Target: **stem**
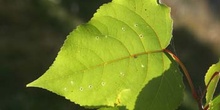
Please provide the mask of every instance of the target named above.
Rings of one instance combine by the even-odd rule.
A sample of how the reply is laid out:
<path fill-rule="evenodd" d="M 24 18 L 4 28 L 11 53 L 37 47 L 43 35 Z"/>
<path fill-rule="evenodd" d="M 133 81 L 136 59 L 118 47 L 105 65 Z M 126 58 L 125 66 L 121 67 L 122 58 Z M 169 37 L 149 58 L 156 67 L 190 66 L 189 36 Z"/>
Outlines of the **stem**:
<path fill-rule="evenodd" d="M 201 104 L 200 99 L 196 91 L 195 92 L 195 88 L 192 82 L 192 80 L 186 68 L 182 62 L 181 62 L 179 58 L 170 51 L 166 49 L 163 51 L 171 55 L 174 59 L 180 66 L 183 71 L 184 75 L 185 75 L 191 90 L 191 92 L 195 100 L 197 101 L 199 109 L 202 110 L 203 110 L 202 103 Z"/>

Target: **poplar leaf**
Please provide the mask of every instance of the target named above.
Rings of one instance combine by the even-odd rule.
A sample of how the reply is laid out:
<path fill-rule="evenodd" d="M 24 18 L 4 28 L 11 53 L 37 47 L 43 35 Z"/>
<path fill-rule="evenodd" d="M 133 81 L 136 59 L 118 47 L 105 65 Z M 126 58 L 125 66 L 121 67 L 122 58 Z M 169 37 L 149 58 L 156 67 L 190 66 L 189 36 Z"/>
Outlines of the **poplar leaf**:
<path fill-rule="evenodd" d="M 62 96 L 82 106 L 102 108 L 103 107 L 108 107 L 102 109 L 112 109 L 125 108 L 130 110 L 137 109 L 143 104 L 150 105 L 150 107 L 155 109 L 164 107 L 165 110 L 175 109 L 181 103 L 183 92 L 183 86 L 181 74 L 173 64 L 175 63 L 170 56 L 162 51 L 169 45 L 172 35 L 172 21 L 170 15 L 170 8 L 157 3 L 157 0 L 113 0 L 113 1 L 100 7 L 88 23 L 78 26 L 67 38 L 57 57 L 52 65 L 41 77 L 27 85 L 29 87 L 36 87 L 43 88 Z M 145 108 L 141 108 L 141 110 L 145 110 Z M 176 72 L 169 72 L 172 70 Z"/>

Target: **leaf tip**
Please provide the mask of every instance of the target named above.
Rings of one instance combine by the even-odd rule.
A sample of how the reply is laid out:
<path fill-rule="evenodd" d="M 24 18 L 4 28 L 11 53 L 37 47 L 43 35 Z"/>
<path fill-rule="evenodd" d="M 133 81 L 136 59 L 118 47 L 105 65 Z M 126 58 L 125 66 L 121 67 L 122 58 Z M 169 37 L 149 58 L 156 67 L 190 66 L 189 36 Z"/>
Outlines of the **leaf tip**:
<path fill-rule="evenodd" d="M 38 85 L 37 80 L 33 81 L 27 84 L 26 87 L 39 87 L 39 83 Z"/>
<path fill-rule="evenodd" d="M 31 82 L 27 84 L 26 87 L 34 87 L 34 86 L 33 82 Z"/>

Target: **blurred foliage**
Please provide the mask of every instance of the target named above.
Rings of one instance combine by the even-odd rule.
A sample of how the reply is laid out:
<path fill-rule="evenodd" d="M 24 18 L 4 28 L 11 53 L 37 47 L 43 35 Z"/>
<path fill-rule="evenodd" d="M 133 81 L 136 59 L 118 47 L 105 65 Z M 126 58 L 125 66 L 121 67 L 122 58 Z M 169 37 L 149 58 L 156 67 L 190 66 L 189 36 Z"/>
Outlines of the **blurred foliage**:
<path fill-rule="evenodd" d="M 219 38 L 220 32 L 220 17 L 219 15 L 220 11 L 220 7 L 219 9 L 220 4 L 219 0 L 179 0 L 175 1 L 171 0 L 160 0 L 164 3 L 171 7 L 171 14 L 174 21 L 174 27 L 176 28 L 183 27 L 192 33 L 197 39 L 205 45 L 209 46 L 216 54 L 220 55 L 220 36 Z"/>
<path fill-rule="evenodd" d="M 42 89 L 30 88 L 25 88 L 26 84 L 36 79 L 44 73 L 52 63 L 64 41 L 66 37 L 77 25 L 87 21 L 91 18 L 93 14 L 100 5 L 111 0 L 0 0 L 0 84 L 1 88 L 0 95 L 0 110 L 82 110 L 84 109 L 57 95 Z M 218 57 L 214 55 L 210 49 L 204 46 L 195 40 L 192 34 L 184 29 L 174 30 L 174 38 L 171 44 L 171 48 L 174 48 L 174 53 L 176 53 L 184 63 L 188 69 L 197 88 L 197 92 L 201 90 L 200 88 L 204 88 L 204 75 L 210 65 L 217 62 Z M 218 0 L 210 0 L 214 10 L 219 9 L 213 2 L 218 2 Z M 184 103 L 180 110 L 191 110 L 187 106 L 183 107 L 188 103 Z"/>
<path fill-rule="evenodd" d="M 87 1 L 59 0 L 15 0 L 0 0 L 0 63 L 1 61 L 0 70 L 0 84 L 2 88 L 0 93 L 0 110 L 63 110 L 80 109 L 80 108 L 62 97 L 56 95 L 44 90 L 30 88 L 26 88 L 25 85 L 38 77 L 46 71 L 51 64 L 69 32 L 79 24 L 89 19 L 95 11 L 102 3 L 108 1 L 97 2 L 98 0 L 89 1 L 86 4 L 82 3 Z"/>

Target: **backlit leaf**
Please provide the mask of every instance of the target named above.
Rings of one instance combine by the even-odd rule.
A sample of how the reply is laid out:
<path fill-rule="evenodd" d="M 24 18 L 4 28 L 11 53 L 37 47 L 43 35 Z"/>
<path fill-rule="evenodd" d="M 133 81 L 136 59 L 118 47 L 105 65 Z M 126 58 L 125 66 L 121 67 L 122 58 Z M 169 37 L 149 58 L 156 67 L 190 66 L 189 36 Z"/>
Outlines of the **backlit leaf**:
<path fill-rule="evenodd" d="M 209 104 L 211 100 L 212 101 L 213 100 L 213 96 L 216 88 L 219 81 L 220 75 L 215 75 L 213 75 L 217 72 L 219 74 L 220 70 L 220 62 L 217 63 L 212 65 L 207 72 L 205 76 L 205 82 L 206 86 L 208 85 L 206 96 L 206 103 Z M 211 79 L 211 81 L 209 85 L 208 84 Z M 211 78 L 214 77 L 213 79 Z"/>
<path fill-rule="evenodd" d="M 210 101 L 209 104 L 209 110 L 220 110 L 220 94 L 219 96 L 213 99 L 213 101 Z"/>
<path fill-rule="evenodd" d="M 179 104 L 182 98 L 182 94 L 183 86 L 180 72 L 173 65 L 174 62 L 171 57 L 163 52 L 163 51 L 169 44 L 172 34 L 172 21 L 170 17 L 170 9 L 163 5 L 158 4 L 156 0 L 114 0 L 110 3 L 103 5 L 89 22 L 80 26 L 69 35 L 54 62 L 45 74 L 33 82 L 27 85 L 29 87 L 38 87 L 43 88 L 58 94 L 82 106 L 88 106 L 97 107 L 106 106 L 110 107 L 119 106 L 124 106 L 129 110 L 138 109 L 149 97 L 149 101 L 145 104 L 151 106 L 149 108 L 157 109 L 157 104 L 164 104 L 158 107 L 159 108 L 166 106 L 163 110 L 175 109 Z"/>

